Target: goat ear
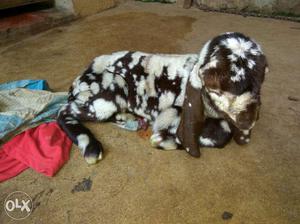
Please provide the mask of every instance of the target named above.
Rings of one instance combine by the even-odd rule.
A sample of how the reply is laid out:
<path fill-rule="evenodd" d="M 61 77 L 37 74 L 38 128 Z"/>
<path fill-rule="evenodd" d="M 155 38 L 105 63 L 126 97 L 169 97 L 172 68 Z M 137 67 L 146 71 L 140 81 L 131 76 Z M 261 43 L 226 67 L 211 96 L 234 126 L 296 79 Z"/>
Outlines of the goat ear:
<path fill-rule="evenodd" d="M 193 77 L 191 76 L 187 83 L 186 87 L 186 91 L 184 100 L 182 112 L 181 119 L 179 126 L 177 130 L 177 135 L 182 145 L 191 156 L 196 157 L 200 157 L 199 140 L 203 125 L 204 121 L 204 108 L 201 91 L 202 91 L 202 86 L 201 81 L 199 77 Z M 201 82 L 197 83 L 195 86 L 195 82 Z M 198 76 L 198 74 L 193 74 Z"/>

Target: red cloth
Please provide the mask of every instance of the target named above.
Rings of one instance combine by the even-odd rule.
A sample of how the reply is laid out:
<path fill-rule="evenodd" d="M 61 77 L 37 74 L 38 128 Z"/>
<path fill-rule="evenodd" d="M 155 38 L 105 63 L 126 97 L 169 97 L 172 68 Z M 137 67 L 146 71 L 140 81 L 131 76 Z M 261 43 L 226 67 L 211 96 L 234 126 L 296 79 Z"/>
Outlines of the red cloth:
<path fill-rule="evenodd" d="M 28 167 L 30 167 L 36 171 L 47 176 L 53 176 L 69 158 L 70 151 L 72 143 L 65 133 L 62 131 L 56 122 L 49 123 L 46 123 L 34 128 L 28 130 L 16 136 L 11 140 L 2 146 L 0 150 L 0 182 L 4 181 L 17 175 Z"/>
<path fill-rule="evenodd" d="M 29 167 L 13 158 L 10 157 L 4 152 L 5 151 L 0 149 L 0 182 L 1 182 L 17 175 Z"/>

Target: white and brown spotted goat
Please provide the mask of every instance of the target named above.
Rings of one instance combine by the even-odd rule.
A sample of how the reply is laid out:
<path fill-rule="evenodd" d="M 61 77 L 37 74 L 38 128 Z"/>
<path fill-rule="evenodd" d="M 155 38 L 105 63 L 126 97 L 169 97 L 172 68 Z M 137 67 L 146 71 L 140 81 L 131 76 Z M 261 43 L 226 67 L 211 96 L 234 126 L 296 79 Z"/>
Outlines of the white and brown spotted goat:
<path fill-rule="evenodd" d="M 89 67 L 74 82 L 70 90 L 68 104 L 59 112 L 58 121 L 62 128 L 79 148 L 89 164 L 94 163 L 102 158 L 103 150 L 102 145 L 87 128 L 82 125 L 80 121 L 105 121 L 117 118 L 126 119 L 126 113 L 131 113 L 142 117 L 152 123 L 153 133 L 151 137 L 151 144 L 155 147 L 168 150 L 183 147 L 190 155 L 200 157 L 199 147 L 224 147 L 233 137 L 238 144 L 247 144 L 250 139 L 250 133 L 258 117 L 260 105 L 260 91 L 267 68 L 266 59 L 259 45 L 248 37 L 240 33 L 225 33 L 214 38 L 206 43 L 199 54 L 171 55 L 124 51 L 102 56 L 95 58 Z"/>

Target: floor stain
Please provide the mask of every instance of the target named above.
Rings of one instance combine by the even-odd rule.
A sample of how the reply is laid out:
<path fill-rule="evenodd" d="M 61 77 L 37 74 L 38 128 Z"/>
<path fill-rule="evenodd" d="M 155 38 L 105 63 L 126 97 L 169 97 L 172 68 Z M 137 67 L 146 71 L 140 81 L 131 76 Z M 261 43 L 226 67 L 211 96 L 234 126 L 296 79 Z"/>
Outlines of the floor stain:
<path fill-rule="evenodd" d="M 233 216 L 233 214 L 229 212 L 225 211 L 224 211 L 222 215 L 222 219 L 225 220 L 231 219 Z"/>
<path fill-rule="evenodd" d="M 71 223 L 71 218 L 70 220 L 71 216 L 71 210 L 67 210 L 66 214 L 67 212 L 67 223 Z"/>
<path fill-rule="evenodd" d="M 291 96 L 288 96 L 288 100 L 298 102 L 299 100 L 299 98 Z"/>
<path fill-rule="evenodd" d="M 53 192 L 54 190 L 51 188 L 47 190 L 43 190 L 35 195 L 32 199 L 33 203 L 33 211 L 38 207 L 42 204 L 40 203 L 47 204 L 49 199 L 49 198 Z"/>
<path fill-rule="evenodd" d="M 82 181 L 77 183 L 74 187 L 71 192 L 73 193 L 82 191 L 87 192 L 85 191 L 90 191 L 92 186 L 92 179 L 91 181 L 90 177 L 86 178 L 85 177 Z"/>

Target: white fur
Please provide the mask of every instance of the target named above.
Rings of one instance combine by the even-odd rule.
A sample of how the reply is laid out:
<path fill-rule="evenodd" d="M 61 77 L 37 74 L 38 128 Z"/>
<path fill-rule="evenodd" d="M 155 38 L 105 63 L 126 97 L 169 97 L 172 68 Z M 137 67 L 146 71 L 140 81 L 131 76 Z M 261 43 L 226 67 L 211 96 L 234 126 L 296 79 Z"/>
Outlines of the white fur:
<path fill-rule="evenodd" d="M 80 109 L 79 111 L 78 107 L 75 102 L 72 102 L 71 104 L 71 108 L 72 112 L 74 112 L 76 114 L 80 114 Z"/>
<path fill-rule="evenodd" d="M 144 109 L 142 108 L 137 108 L 139 109 L 135 108 L 134 107 L 134 112 L 135 114 L 143 117 L 149 120 L 151 120 L 151 116 L 148 114 L 146 114 Z M 129 105 L 128 105 L 129 107 L 131 106 Z"/>
<path fill-rule="evenodd" d="M 265 69 L 265 73 L 268 73 L 269 72 L 269 68 L 267 66 Z"/>
<path fill-rule="evenodd" d="M 66 117 L 65 120 L 68 121 L 74 120 L 74 118 L 72 117 Z"/>
<path fill-rule="evenodd" d="M 134 79 L 135 82 L 137 78 L 137 75 L 136 74 L 132 74 L 132 76 Z"/>
<path fill-rule="evenodd" d="M 95 107 L 94 109 L 93 105 L 89 105 L 89 110 L 94 113 L 95 111 Z"/>
<path fill-rule="evenodd" d="M 144 91 L 146 88 L 146 81 L 143 76 L 142 78 L 141 76 L 141 80 L 138 82 L 136 93 L 137 91 L 137 94 L 141 96 L 144 95 Z"/>
<path fill-rule="evenodd" d="M 165 150 L 172 150 L 177 149 L 177 145 L 174 141 L 173 139 L 167 139 L 165 140 L 160 142 L 159 145 L 161 147 Z"/>
<path fill-rule="evenodd" d="M 205 110 L 204 109 L 205 116 L 213 118 L 220 118 L 220 116 L 218 112 L 211 106 L 207 98 L 205 97 L 203 97 L 203 101 Z"/>
<path fill-rule="evenodd" d="M 144 110 L 146 110 L 147 106 L 147 97 L 144 95 L 142 98 L 142 103 L 141 108 Z"/>
<path fill-rule="evenodd" d="M 245 72 L 244 68 L 239 68 L 234 64 L 232 64 L 231 68 L 231 72 L 232 70 L 235 74 L 235 76 L 231 76 L 231 80 L 234 82 L 238 82 L 242 80 L 243 79 L 245 79 Z"/>
<path fill-rule="evenodd" d="M 135 120 L 135 116 L 133 114 L 129 113 L 119 113 L 114 117 L 119 121 L 124 121 L 131 120 Z"/>
<path fill-rule="evenodd" d="M 81 76 L 80 76 L 76 77 L 77 78 L 73 81 L 72 85 L 73 89 L 72 94 L 74 95 L 78 94 L 79 90 L 80 91 L 79 87 L 80 81 Z"/>
<path fill-rule="evenodd" d="M 175 105 L 178 106 L 182 106 L 184 101 L 184 98 L 186 90 L 186 85 L 188 77 L 183 77 L 181 81 L 180 88 L 180 93 L 176 99 L 175 101 Z"/>
<path fill-rule="evenodd" d="M 152 146 L 152 147 L 156 147 L 159 146 L 160 143 L 163 139 L 160 134 L 161 133 L 156 133 L 152 134 L 150 138 L 150 142 Z"/>
<path fill-rule="evenodd" d="M 230 133 L 231 131 L 231 130 L 228 124 L 225 120 L 222 120 L 220 124 L 221 124 L 221 126 L 225 132 Z"/>
<path fill-rule="evenodd" d="M 250 58 L 247 62 L 247 66 L 251 69 L 253 69 L 253 68 L 255 65 L 256 64 L 255 61 L 254 61 L 251 59 Z"/>
<path fill-rule="evenodd" d="M 83 92 L 79 92 L 76 96 L 76 103 L 81 104 L 82 104 L 86 103 L 91 95 L 92 95 L 90 91 L 81 91 Z"/>
<path fill-rule="evenodd" d="M 125 86 L 125 82 L 123 78 L 119 75 L 116 75 L 115 78 L 115 80 L 117 84 L 120 88 L 124 88 Z"/>
<path fill-rule="evenodd" d="M 173 103 L 175 99 L 175 94 L 169 91 L 165 92 L 159 97 L 159 109 L 162 110 L 163 110 L 171 106 Z"/>
<path fill-rule="evenodd" d="M 226 57 L 232 62 L 236 62 L 238 58 L 235 54 L 231 54 Z"/>
<path fill-rule="evenodd" d="M 172 122 L 170 127 L 171 127 L 169 130 L 171 134 L 176 134 L 180 121 L 180 117 L 178 116 L 176 116 L 174 120 Z"/>
<path fill-rule="evenodd" d="M 147 63 L 145 67 L 146 72 L 157 77 L 158 77 L 162 74 L 163 68 L 163 66 L 168 66 L 168 63 L 166 63 L 166 59 L 165 59 L 160 56 L 156 55 L 154 56 L 150 56 L 150 57 L 146 59 L 148 63 Z"/>
<path fill-rule="evenodd" d="M 92 68 L 94 72 L 99 74 L 103 72 L 105 68 L 109 65 L 110 60 L 109 60 L 111 56 L 109 55 L 101 55 L 103 56 L 96 57 L 94 60 L 94 62 Z"/>
<path fill-rule="evenodd" d="M 102 85 L 103 89 L 107 89 L 112 82 L 113 80 L 113 74 L 112 74 L 108 72 L 104 72 L 103 74 Z"/>
<path fill-rule="evenodd" d="M 127 51 L 119 51 L 121 52 L 116 52 L 111 55 L 103 55 L 95 58 L 93 63 L 92 68 L 94 72 L 99 74 L 103 72 L 104 70 L 109 68 L 115 61 L 124 56 L 129 52 Z"/>
<path fill-rule="evenodd" d="M 177 115 L 177 113 L 176 109 L 172 108 L 168 108 L 160 113 L 157 117 L 153 125 L 153 131 L 156 132 L 160 130 L 168 128 L 176 119 Z"/>
<path fill-rule="evenodd" d="M 120 97 L 122 96 L 117 95 L 116 98 L 116 103 L 121 107 L 119 108 L 123 109 L 127 107 L 127 103 L 124 98 Z"/>
<path fill-rule="evenodd" d="M 219 95 L 213 92 L 209 92 L 209 94 L 211 98 L 217 107 L 223 111 L 228 111 L 229 109 L 229 105 L 230 105 L 229 101 L 227 97 L 223 95 Z"/>
<path fill-rule="evenodd" d="M 113 91 L 115 90 L 115 86 L 112 82 L 109 87 L 110 90 Z"/>
<path fill-rule="evenodd" d="M 196 64 L 197 63 L 199 62 L 199 58 L 197 54 L 193 55 L 189 55 L 189 56 L 186 60 L 184 66 L 183 65 L 184 71 L 185 69 L 187 73 L 187 77 L 189 74 L 193 69 Z"/>
<path fill-rule="evenodd" d="M 92 82 L 90 88 L 93 94 L 95 95 L 99 93 L 100 89 L 100 87 L 98 83 L 96 82 Z"/>
<path fill-rule="evenodd" d="M 124 67 L 121 71 L 121 75 L 124 77 L 127 71 Z"/>
<path fill-rule="evenodd" d="M 249 51 L 251 48 L 253 44 L 251 41 L 247 41 L 241 38 L 237 38 L 233 37 L 232 38 L 228 38 L 222 41 L 222 43 L 226 48 L 230 49 L 233 53 L 242 58 L 246 58 L 246 57 L 245 53 Z"/>
<path fill-rule="evenodd" d="M 103 120 L 109 118 L 113 113 L 117 111 L 117 107 L 116 106 L 113 102 L 104 100 L 104 99 L 99 98 L 101 99 L 95 99 L 97 100 L 93 101 L 93 106 L 95 110 L 96 116 L 99 120 Z"/>
<path fill-rule="evenodd" d="M 147 90 L 147 95 L 152 97 L 156 97 L 157 95 L 155 88 L 155 75 L 153 74 L 149 74 L 147 78 L 147 85 L 146 92 Z"/>
<path fill-rule="evenodd" d="M 76 120 L 69 120 L 71 121 L 67 121 L 66 124 L 70 124 L 74 125 L 80 123 Z"/>
<path fill-rule="evenodd" d="M 217 56 L 212 56 L 214 57 L 211 57 L 207 64 L 205 64 L 204 68 L 203 66 L 203 71 L 208 70 L 206 69 L 216 68 L 218 63 L 218 61 L 216 57 Z"/>
<path fill-rule="evenodd" d="M 203 83 L 200 77 L 199 68 L 201 73 L 200 64 L 201 63 L 197 63 L 194 67 L 190 75 L 190 77 L 189 81 L 193 87 L 193 88 L 197 89 L 201 89 L 203 85 Z"/>
<path fill-rule="evenodd" d="M 77 136 L 77 138 L 78 146 L 83 154 L 84 154 L 85 151 L 90 141 L 89 136 L 85 134 L 81 134 Z"/>
<path fill-rule="evenodd" d="M 129 64 L 128 66 L 131 70 L 135 65 L 137 65 L 141 57 L 141 56 L 145 56 L 148 55 L 142 52 L 136 52 L 132 54 L 132 60 Z"/>
<path fill-rule="evenodd" d="M 203 138 L 205 137 L 200 136 L 199 140 L 201 144 L 205 145 L 206 146 L 215 146 L 216 142 L 212 139 L 208 138 Z"/>
<path fill-rule="evenodd" d="M 90 80 L 95 80 L 96 78 L 93 74 L 90 73 L 86 75 L 88 76 Z"/>
<path fill-rule="evenodd" d="M 249 135 L 250 131 L 248 130 L 244 130 L 242 131 L 244 135 Z"/>
<path fill-rule="evenodd" d="M 158 111 L 154 110 L 153 111 L 152 109 L 151 114 L 155 119 L 158 115 Z"/>
<path fill-rule="evenodd" d="M 254 55 L 259 55 L 261 53 L 259 49 L 260 48 L 252 48 L 250 51 L 251 54 Z"/>
<path fill-rule="evenodd" d="M 231 93 L 225 92 L 221 95 L 219 95 L 213 92 L 209 92 L 209 94 L 211 98 L 217 107 L 221 110 L 227 113 L 231 118 L 235 120 L 235 115 L 241 112 L 246 110 L 247 105 L 248 105 L 253 102 L 252 96 L 250 92 L 247 92 L 239 96 L 235 96 Z"/>
<path fill-rule="evenodd" d="M 199 59 L 198 62 L 200 66 L 202 66 L 207 55 L 210 43 L 211 43 L 211 40 L 207 41 L 201 50 L 199 55 Z"/>
<path fill-rule="evenodd" d="M 86 91 L 90 90 L 89 89 L 89 85 L 85 82 L 80 82 L 82 83 L 79 83 L 78 87 L 81 92 Z"/>
<path fill-rule="evenodd" d="M 144 61 L 145 72 L 155 76 L 157 77 L 161 76 L 163 71 L 164 67 L 167 67 L 168 77 L 168 79 L 172 80 L 176 78 L 176 76 L 180 76 L 180 77 L 188 75 L 188 71 L 189 67 L 190 66 L 186 67 L 187 65 L 186 63 L 189 59 L 197 57 L 194 54 L 178 55 L 156 54 L 158 55 L 152 55 L 147 57 Z"/>
<path fill-rule="evenodd" d="M 139 96 L 137 95 L 135 96 L 136 100 L 135 98 L 136 102 L 136 104 L 139 105 L 141 103 L 140 100 Z"/>
<path fill-rule="evenodd" d="M 235 101 L 232 103 L 231 108 L 235 110 L 233 111 L 236 113 L 238 113 L 242 111 L 246 110 L 247 105 L 248 105 L 253 102 L 252 96 L 251 92 L 247 92 L 241 95 L 236 97 Z"/>

